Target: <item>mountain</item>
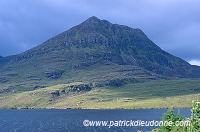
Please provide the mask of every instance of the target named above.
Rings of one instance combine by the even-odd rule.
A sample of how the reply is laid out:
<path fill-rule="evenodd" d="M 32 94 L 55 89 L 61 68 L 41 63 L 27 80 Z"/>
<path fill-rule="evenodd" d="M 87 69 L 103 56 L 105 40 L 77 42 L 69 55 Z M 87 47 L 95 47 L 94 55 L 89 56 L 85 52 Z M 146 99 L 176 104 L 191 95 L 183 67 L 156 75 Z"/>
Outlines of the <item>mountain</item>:
<path fill-rule="evenodd" d="M 35 89 L 62 83 L 83 82 L 87 82 L 92 83 L 97 86 L 106 85 L 113 85 L 120 86 L 127 82 L 140 82 L 154 79 L 173 78 L 200 78 L 200 67 L 191 65 L 185 61 L 164 51 L 154 43 L 139 29 L 135 29 L 125 26 L 111 23 L 105 20 L 101 20 L 96 17 L 91 17 L 82 23 L 66 31 L 51 38 L 42 44 L 25 52 L 17 55 L 0 58 L 0 78 L 1 88 L 5 91 L 19 90 L 19 91 Z"/>

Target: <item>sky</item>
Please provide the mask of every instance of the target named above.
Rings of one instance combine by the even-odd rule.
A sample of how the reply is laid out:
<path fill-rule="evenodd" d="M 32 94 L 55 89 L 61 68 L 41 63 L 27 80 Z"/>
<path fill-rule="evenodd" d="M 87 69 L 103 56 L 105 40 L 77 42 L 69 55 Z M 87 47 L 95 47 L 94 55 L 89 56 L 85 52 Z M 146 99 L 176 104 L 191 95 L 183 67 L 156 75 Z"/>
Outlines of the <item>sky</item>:
<path fill-rule="evenodd" d="M 200 65 L 200 0 L 0 0 L 0 56 L 7 56 L 21 53 L 38 45 L 41 44 L 50 38 L 69 29 L 70 28 L 79 24 L 88 18 L 92 16 L 107 20 L 115 24 L 126 25 L 133 28 L 139 28 L 156 44 L 164 50 L 195 65 Z"/>

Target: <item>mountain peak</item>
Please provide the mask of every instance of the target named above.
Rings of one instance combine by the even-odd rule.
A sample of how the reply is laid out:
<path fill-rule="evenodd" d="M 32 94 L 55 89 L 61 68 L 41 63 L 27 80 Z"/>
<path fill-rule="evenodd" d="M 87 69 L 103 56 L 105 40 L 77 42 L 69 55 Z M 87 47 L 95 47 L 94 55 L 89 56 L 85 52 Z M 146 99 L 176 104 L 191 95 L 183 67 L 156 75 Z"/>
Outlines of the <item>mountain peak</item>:
<path fill-rule="evenodd" d="M 89 18 L 85 21 L 100 21 L 100 19 L 95 16 L 93 16 Z"/>
<path fill-rule="evenodd" d="M 127 26 L 113 24 L 106 20 L 101 20 L 94 16 L 92 16 L 82 23 L 60 34 L 55 36 L 42 44 L 21 54 L 9 58 L 7 57 L 1 58 L 0 65 L 0 82 L 10 82 L 10 73 L 17 73 L 20 80 L 28 79 L 26 81 L 33 80 L 31 81 L 47 79 L 59 79 L 71 81 L 71 78 L 75 78 L 78 81 L 88 81 L 94 80 L 94 82 L 104 82 L 105 76 L 101 73 L 106 73 L 107 81 L 111 78 L 116 79 L 116 78 L 132 79 L 137 77 L 141 78 L 142 77 L 146 78 L 153 77 L 153 78 L 158 75 L 174 77 L 181 77 L 196 78 L 200 77 L 199 68 L 194 68 L 184 61 L 164 51 L 156 45 L 139 29 L 133 29 Z M 97 75 L 101 74 L 101 77 L 92 77 L 93 73 Z M 91 69 L 91 74 L 83 75 L 89 72 L 85 69 Z M 84 79 L 86 75 L 91 76 L 91 78 Z M 99 67 L 103 67 L 103 71 L 99 70 Z M 112 76 L 119 72 L 119 76 Z M 75 76 L 74 72 L 77 72 L 77 79 Z M 134 75 L 132 71 L 137 71 Z M 4 76 L 8 78 L 2 79 Z M 136 67 L 140 69 L 135 70 Z"/>
<path fill-rule="evenodd" d="M 110 22 L 106 20 L 102 20 L 96 17 L 97 16 L 93 16 L 89 18 L 82 23 L 90 26 L 96 26 L 100 24 L 101 25 L 110 25 L 111 23 Z"/>
<path fill-rule="evenodd" d="M 89 18 L 82 23 L 87 23 L 91 24 L 96 23 L 100 23 L 101 20 L 95 16 L 93 16 Z"/>

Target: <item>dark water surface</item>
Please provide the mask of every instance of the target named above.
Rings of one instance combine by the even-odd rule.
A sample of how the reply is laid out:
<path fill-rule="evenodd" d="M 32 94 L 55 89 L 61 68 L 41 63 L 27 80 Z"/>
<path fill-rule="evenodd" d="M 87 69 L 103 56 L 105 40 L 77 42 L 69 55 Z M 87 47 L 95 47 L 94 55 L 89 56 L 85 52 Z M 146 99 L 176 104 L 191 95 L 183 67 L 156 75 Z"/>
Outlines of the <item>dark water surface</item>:
<path fill-rule="evenodd" d="M 87 127 L 83 125 L 83 120 L 98 121 L 118 121 L 122 120 L 131 121 L 129 120 L 135 121 L 140 120 L 145 121 L 149 121 L 153 120 L 160 121 L 162 116 L 168 109 L 149 109 L 129 110 L 125 109 L 117 110 L 57 110 L 51 109 L 53 110 L 0 110 L 0 132 L 124 132 L 122 131 L 130 132 L 134 132 L 138 130 L 141 130 L 145 131 L 150 130 L 154 128 L 159 128 L 157 127 L 147 127 L 121 126 L 115 127 L 117 126 L 111 126 L 110 128 L 107 126 L 101 126 L 95 127 L 89 126 Z M 186 117 L 190 117 L 190 109 L 180 109 L 181 115 L 184 115 Z"/>

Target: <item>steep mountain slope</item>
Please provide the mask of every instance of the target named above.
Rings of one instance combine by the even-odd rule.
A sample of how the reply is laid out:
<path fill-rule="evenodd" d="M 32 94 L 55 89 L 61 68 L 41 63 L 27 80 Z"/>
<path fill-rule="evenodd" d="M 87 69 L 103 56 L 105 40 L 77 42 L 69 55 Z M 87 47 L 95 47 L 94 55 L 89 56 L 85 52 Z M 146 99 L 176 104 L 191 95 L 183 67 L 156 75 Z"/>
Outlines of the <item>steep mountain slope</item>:
<path fill-rule="evenodd" d="M 164 51 L 156 45 L 139 29 L 133 29 L 129 27 L 115 24 L 112 24 L 105 20 L 101 20 L 95 17 L 91 17 L 82 23 L 48 40 L 42 44 L 23 53 L 13 56 L 0 58 L 0 77 L 1 89 L 18 89 L 31 90 L 31 89 L 44 87 L 52 84 L 76 82 L 81 81 L 95 83 L 98 85 L 104 84 L 111 85 L 121 85 L 126 81 L 136 82 L 151 79 L 169 77 L 200 78 L 200 68 L 191 65 L 185 61 Z"/>

